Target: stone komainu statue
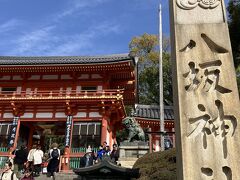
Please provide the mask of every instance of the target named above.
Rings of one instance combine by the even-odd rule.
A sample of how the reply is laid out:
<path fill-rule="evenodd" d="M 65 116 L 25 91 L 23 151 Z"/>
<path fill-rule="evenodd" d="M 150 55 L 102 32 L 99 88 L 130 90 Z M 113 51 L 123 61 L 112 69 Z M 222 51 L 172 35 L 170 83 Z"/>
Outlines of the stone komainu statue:
<path fill-rule="evenodd" d="M 145 141 L 145 135 L 143 130 L 139 124 L 137 122 L 134 117 L 127 117 L 123 119 L 122 123 L 126 128 L 128 132 L 128 136 L 126 141 L 125 139 L 125 142 L 130 142 L 134 140 Z"/>

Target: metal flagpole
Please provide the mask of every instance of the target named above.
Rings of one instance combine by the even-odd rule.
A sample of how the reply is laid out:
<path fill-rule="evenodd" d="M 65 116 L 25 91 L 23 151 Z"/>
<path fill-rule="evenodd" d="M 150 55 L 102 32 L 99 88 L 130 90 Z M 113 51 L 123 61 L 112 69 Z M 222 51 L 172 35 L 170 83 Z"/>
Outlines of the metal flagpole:
<path fill-rule="evenodd" d="M 162 57 L 162 15 L 161 2 L 159 5 L 159 97 L 160 119 L 160 126 L 161 148 L 162 152 L 164 149 L 164 133 L 163 135 L 164 129 L 164 112 L 163 95 L 163 80 Z"/>

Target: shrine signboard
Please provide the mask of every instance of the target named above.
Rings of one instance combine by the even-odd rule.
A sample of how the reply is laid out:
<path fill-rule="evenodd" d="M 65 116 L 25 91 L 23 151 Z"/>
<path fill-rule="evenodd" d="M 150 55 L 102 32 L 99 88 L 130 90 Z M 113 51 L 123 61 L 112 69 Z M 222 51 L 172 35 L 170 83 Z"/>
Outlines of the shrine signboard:
<path fill-rule="evenodd" d="M 66 126 L 65 135 L 65 147 L 69 147 L 70 145 L 71 134 L 72 120 L 72 116 L 67 116 Z"/>
<path fill-rule="evenodd" d="M 9 137 L 9 147 L 12 147 L 14 144 L 16 136 L 18 123 L 19 119 L 20 118 L 16 116 L 13 118 L 13 122 L 12 123 L 10 132 Z"/>

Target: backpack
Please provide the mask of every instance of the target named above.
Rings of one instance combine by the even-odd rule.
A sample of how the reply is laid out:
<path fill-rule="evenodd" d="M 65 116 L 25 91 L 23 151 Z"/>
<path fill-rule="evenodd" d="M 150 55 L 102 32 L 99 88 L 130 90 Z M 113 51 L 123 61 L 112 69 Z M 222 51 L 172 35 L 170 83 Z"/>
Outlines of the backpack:
<path fill-rule="evenodd" d="M 51 157 L 54 159 L 58 159 L 59 155 L 59 153 L 58 149 L 53 149 L 52 154 L 51 152 Z"/>
<path fill-rule="evenodd" d="M 11 176 L 11 180 L 13 180 L 14 172 L 12 172 Z M 2 179 L 5 172 L 3 172 L 1 178 Z"/>

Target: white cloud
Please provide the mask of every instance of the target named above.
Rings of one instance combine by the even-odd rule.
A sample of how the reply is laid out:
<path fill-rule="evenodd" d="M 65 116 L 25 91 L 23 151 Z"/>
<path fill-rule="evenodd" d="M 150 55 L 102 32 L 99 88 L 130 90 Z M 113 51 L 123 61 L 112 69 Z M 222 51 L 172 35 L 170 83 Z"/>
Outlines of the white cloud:
<path fill-rule="evenodd" d="M 19 37 L 19 38 L 12 40 L 15 44 L 16 46 L 13 50 L 9 52 L 9 54 L 24 55 L 26 52 L 26 55 L 30 52 L 32 51 L 33 55 L 38 49 L 39 52 L 39 50 L 43 51 L 48 46 L 47 41 L 48 43 L 48 38 L 50 39 L 51 35 L 50 37 L 51 32 L 54 28 L 54 26 L 49 26 L 41 29 L 36 30 L 31 32 L 26 33 L 22 36 Z M 53 36 L 52 38 L 54 38 Z"/>
<path fill-rule="evenodd" d="M 111 34 L 118 34 L 123 30 L 117 22 L 99 21 L 92 24 L 85 24 L 89 27 L 84 27 L 85 23 L 82 27 L 86 29 L 79 29 L 78 33 L 67 34 L 66 32 L 60 32 L 59 29 L 62 25 L 62 23 L 66 24 L 63 19 L 64 17 L 70 18 L 74 13 L 78 13 L 82 10 L 84 11 L 89 7 L 96 6 L 104 3 L 110 0 L 72 0 L 70 4 L 63 11 L 59 13 L 54 15 L 55 18 L 50 18 L 41 25 L 41 28 L 35 26 L 30 29 L 24 29 L 24 34 L 19 33 L 15 34 L 12 34 L 10 42 L 0 42 L 0 46 L 4 46 L 3 43 L 6 43 L 12 49 L 9 51 L 4 51 L 4 54 L 9 55 L 27 56 L 62 55 L 75 55 L 84 54 L 87 52 L 92 52 L 92 49 L 98 40 Z M 1 31 L 10 29 L 17 25 L 20 22 L 13 20 L 0 25 L 0 34 Z M 68 30 L 65 27 L 64 30 Z"/>
<path fill-rule="evenodd" d="M 48 26 L 25 34 L 14 40 L 13 50 L 6 54 L 25 56 L 31 55 L 31 56 L 35 55 L 39 56 L 50 55 L 76 55 L 83 54 L 87 52 L 94 47 L 97 38 L 101 38 L 107 36 L 112 33 L 116 34 L 121 32 L 121 29 L 119 25 L 115 23 L 105 22 L 100 22 L 99 24 L 95 24 L 84 31 L 80 33 L 71 35 L 67 34 L 56 34 L 57 28 L 54 26 Z"/>
<path fill-rule="evenodd" d="M 120 26 L 116 24 L 111 24 L 107 22 L 103 23 L 94 26 L 85 31 L 80 34 L 74 35 L 66 38 L 64 42 L 60 43 L 60 45 L 55 48 L 53 48 L 51 52 L 48 53 L 48 55 L 67 55 L 72 54 L 76 55 L 83 54 L 87 54 L 87 51 L 88 53 L 90 49 L 94 47 L 95 40 L 96 38 L 106 36 L 111 33 L 119 33 L 120 31 Z"/>
<path fill-rule="evenodd" d="M 79 12 L 81 10 L 85 9 L 89 7 L 98 6 L 96 5 L 102 4 L 110 0 L 74 0 L 72 1 L 71 1 L 67 8 L 63 11 L 58 14 L 55 15 L 55 20 L 57 21 L 67 16 L 74 14 L 75 12 Z"/>
<path fill-rule="evenodd" d="M 21 23 L 21 21 L 14 19 L 12 19 L 8 21 L 1 24 L 0 25 L 0 33 L 3 33 L 16 29 L 18 25 L 19 26 Z"/>

